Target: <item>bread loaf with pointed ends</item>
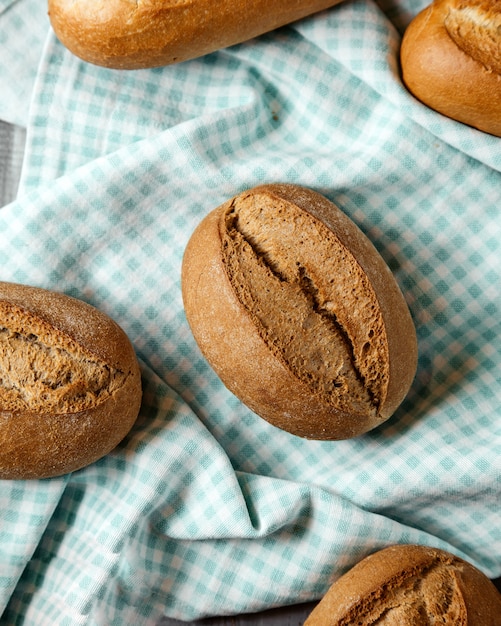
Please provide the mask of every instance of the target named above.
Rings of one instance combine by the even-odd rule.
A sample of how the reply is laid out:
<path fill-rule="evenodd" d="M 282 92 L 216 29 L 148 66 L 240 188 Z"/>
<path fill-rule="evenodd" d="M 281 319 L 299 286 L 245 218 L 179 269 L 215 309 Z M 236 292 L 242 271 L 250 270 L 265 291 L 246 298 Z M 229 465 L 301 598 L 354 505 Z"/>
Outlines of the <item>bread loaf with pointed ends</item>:
<path fill-rule="evenodd" d="M 479 570 L 469 563 L 443 550 L 415 545 L 398 545 L 386 548 L 366 557 L 334 583 L 306 620 L 305 626 L 351 626 L 357 624 L 365 626 L 430 626 L 439 624 L 445 626 L 501 626 L 501 596 L 492 582 Z"/>
<path fill-rule="evenodd" d="M 247 40 L 338 4 L 341 0 L 276 0 L 271 3 L 265 0 L 220 0 L 216 3 L 206 0 L 48 0 L 49 17 L 55 33 L 61 42 L 73 53 L 84 60 L 97 65 L 118 69 L 136 69 L 163 66 L 195 58 Z"/>
<path fill-rule="evenodd" d="M 411 21 L 404 34 L 400 54 L 403 80 L 410 92 L 424 104 L 446 116 L 495 136 L 501 136 L 501 3 L 497 0 L 435 0 L 431 5 L 422 11 Z"/>
<path fill-rule="evenodd" d="M 107 454 L 127 435 L 138 415 L 142 396 L 140 371 L 133 347 L 123 330 L 108 316 L 84 302 L 66 295 L 35 287 L 0 282 L 0 478 L 7 479 L 47 478 L 62 475 L 86 466 Z"/>
<path fill-rule="evenodd" d="M 185 251 L 182 268 L 182 291 L 187 319 L 202 352 L 228 389 L 257 414 L 281 429 L 306 438 L 331 440 L 351 438 L 375 428 L 391 416 L 407 394 L 416 370 L 417 348 L 415 329 L 403 296 L 387 265 L 368 239 L 352 221 L 324 196 L 307 188 L 286 184 L 270 184 L 251 189 L 228 201 L 205 217 L 192 234 Z"/>

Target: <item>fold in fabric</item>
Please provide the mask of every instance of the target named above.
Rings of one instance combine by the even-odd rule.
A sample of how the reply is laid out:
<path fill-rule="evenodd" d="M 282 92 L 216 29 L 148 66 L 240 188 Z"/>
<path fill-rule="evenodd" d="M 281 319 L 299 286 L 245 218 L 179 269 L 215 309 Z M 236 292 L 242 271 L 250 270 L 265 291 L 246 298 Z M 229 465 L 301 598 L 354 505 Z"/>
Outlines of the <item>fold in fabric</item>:
<path fill-rule="evenodd" d="M 241 613 L 320 598 L 333 580 L 366 555 L 391 543 L 419 543 L 445 548 L 469 560 L 491 577 L 501 576 L 501 535 L 498 524 L 501 489 L 500 333 L 500 141 L 422 107 L 402 86 L 398 71 L 398 46 L 405 23 L 417 9 L 412 2 L 349 2 L 252 41 L 173 67 L 120 73 L 86 64 L 67 53 L 49 32 L 31 95 L 26 156 L 18 200 L 0 210 L 0 279 L 42 286 L 81 298 L 113 317 L 130 336 L 140 360 L 145 391 L 140 416 L 129 436 L 111 454 L 91 466 L 57 480 L 0 482 L 0 611 L 6 624 L 156 624 L 162 615 L 188 620 L 214 615 Z M 290 182 L 312 187 L 334 201 L 373 241 L 399 282 L 415 322 L 419 344 L 418 372 L 410 393 L 395 415 L 378 429 L 354 440 L 335 442 L 306 441 L 276 429 L 252 413 L 225 389 L 198 350 L 184 316 L 180 286 L 181 257 L 192 231 L 206 213 L 245 188 L 266 182 Z"/>

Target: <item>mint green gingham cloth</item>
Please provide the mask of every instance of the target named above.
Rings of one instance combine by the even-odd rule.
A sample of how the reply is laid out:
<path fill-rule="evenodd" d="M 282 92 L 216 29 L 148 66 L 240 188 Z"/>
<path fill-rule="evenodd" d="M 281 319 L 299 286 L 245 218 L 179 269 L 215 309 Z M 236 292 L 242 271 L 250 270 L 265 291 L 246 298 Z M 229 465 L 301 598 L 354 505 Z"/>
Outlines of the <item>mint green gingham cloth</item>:
<path fill-rule="evenodd" d="M 501 141 L 444 117 L 420 104 L 402 87 L 397 53 L 404 27 L 425 2 L 421 0 L 350 1 L 259 38 L 177 66 L 128 72 L 108 70 L 81 62 L 62 47 L 51 32 L 44 4 L 33 0 L 0 0 L 0 117 L 27 127 L 27 146 L 18 198 L 0 210 L 0 279 L 62 291 L 89 302 L 114 318 L 128 332 L 141 364 L 145 399 L 132 433 L 112 453 L 87 468 L 54 480 L 0 481 L 0 623 L 8 625 L 156 625 L 164 615 L 188 621 L 207 616 L 236 614 L 321 598 L 333 580 L 366 555 L 393 543 L 418 543 L 444 548 L 472 562 L 490 577 L 501 577 L 501 297 Z M 410 393 L 395 415 L 379 429 L 351 441 L 309 442 L 278 430 L 257 417 L 224 388 L 197 348 L 184 316 L 180 286 L 180 262 L 191 232 L 205 214 L 240 191 L 263 182 L 291 182 L 314 188 L 334 201 L 373 241 L 399 282 L 415 322 L 419 344 L 418 372 Z"/>

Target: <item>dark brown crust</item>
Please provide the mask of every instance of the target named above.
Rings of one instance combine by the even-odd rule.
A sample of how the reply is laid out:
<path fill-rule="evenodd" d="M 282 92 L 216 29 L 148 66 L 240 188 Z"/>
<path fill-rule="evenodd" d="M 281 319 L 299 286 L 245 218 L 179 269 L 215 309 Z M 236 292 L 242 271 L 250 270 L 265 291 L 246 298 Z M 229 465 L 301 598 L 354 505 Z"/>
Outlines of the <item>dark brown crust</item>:
<path fill-rule="evenodd" d="M 415 373 L 417 357 L 417 346 L 414 327 L 408 309 L 395 281 L 381 257 L 360 230 L 326 198 L 311 190 L 292 185 L 264 185 L 244 193 L 263 193 L 294 204 L 324 222 L 351 251 L 373 283 L 383 315 L 388 336 L 392 336 L 389 345 L 390 382 L 385 402 L 377 416 L 355 415 L 337 410 L 314 395 L 309 387 L 292 374 L 282 361 L 274 356 L 257 329 L 250 316 L 238 299 L 228 277 L 222 254 L 224 215 L 235 200 L 230 200 L 209 214 L 199 225 L 193 234 L 185 251 L 182 269 L 182 288 L 185 311 L 193 333 L 203 353 L 225 384 L 239 399 L 256 413 L 279 428 L 300 436 L 313 439 L 345 439 L 359 435 L 379 425 L 393 413 L 407 392 Z"/>
<path fill-rule="evenodd" d="M 94 64 L 120 69 L 135 69 L 167 65 L 195 58 L 247 40 L 339 3 L 342 0 L 278 0 L 272 3 L 262 0 L 220 0 L 215 11 L 213 4 L 199 0 L 64 0 L 48 0 L 49 15 L 54 31 L 62 43 L 77 56 Z"/>
<path fill-rule="evenodd" d="M 65 295 L 34 287 L 9 283 L 0 283 L 0 303 L 8 303 L 21 309 L 35 320 L 42 320 L 53 327 L 55 336 L 60 334 L 70 338 L 98 359 L 124 373 L 124 384 L 103 402 L 88 410 L 72 413 L 35 413 L 28 411 L 7 411 L 0 409 L 0 478 L 18 479 L 51 477 L 64 474 L 88 465 L 108 453 L 126 436 L 136 419 L 139 411 L 142 395 L 140 370 L 134 350 L 126 334 L 112 319 L 84 302 Z"/>
<path fill-rule="evenodd" d="M 501 40 L 498 27 L 501 16 L 501 9 L 498 2 L 482 0 L 465 2 L 458 0 L 438 0 L 417 15 L 406 30 L 401 47 L 401 64 L 404 83 L 412 94 L 428 106 L 446 116 L 490 134 L 501 136 L 501 76 L 496 70 L 497 61 L 489 68 L 478 59 L 486 60 L 488 45 L 501 49 Z M 473 27 L 465 22 L 463 42 L 459 40 L 460 24 L 465 7 L 470 7 L 484 17 L 483 26 Z M 475 55 L 472 47 L 483 35 L 486 44 Z"/>
<path fill-rule="evenodd" d="M 381 610 L 398 607 L 398 592 L 406 587 L 405 601 L 406 605 L 418 604 L 423 595 L 427 595 L 428 608 L 432 614 L 447 605 L 451 614 L 455 616 L 453 621 L 437 622 L 423 612 L 419 624 L 447 623 L 456 626 L 499 626 L 501 613 L 501 596 L 491 581 L 473 565 L 443 550 L 415 545 L 398 545 L 386 548 L 366 557 L 334 583 L 305 622 L 305 626 L 341 626 L 360 623 L 367 624 L 378 623 L 375 618 Z M 440 595 L 437 590 L 446 591 L 443 586 L 427 587 L 421 583 L 434 571 L 441 572 L 443 581 L 450 581 L 447 597 Z M 384 624 L 402 624 L 400 620 L 391 621 L 388 617 Z"/>

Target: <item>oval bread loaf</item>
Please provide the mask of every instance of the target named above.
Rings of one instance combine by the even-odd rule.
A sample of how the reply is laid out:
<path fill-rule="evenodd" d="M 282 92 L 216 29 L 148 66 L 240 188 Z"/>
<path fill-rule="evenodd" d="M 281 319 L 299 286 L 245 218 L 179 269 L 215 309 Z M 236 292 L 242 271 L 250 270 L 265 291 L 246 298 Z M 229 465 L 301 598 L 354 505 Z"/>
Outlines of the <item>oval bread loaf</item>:
<path fill-rule="evenodd" d="M 0 282 L 0 478 L 19 479 L 52 477 L 65 474 L 88 465 L 110 452 L 129 432 L 138 414 L 142 396 L 140 371 L 133 347 L 123 330 L 108 316 L 80 300 L 36 287 Z"/>
<path fill-rule="evenodd" d="M 392 415 L 408 392 L 416 370 L 417 350 L 416 334 L 409 311 L 393 275 L 375 248 L 353 222 L 323 195 L 298 186 L 277 184 L 257 187 L 242 193 L 211 212 L 196 228 L 185 250 L 182 269 L 182 290 L 186 315 L 194 336 L 206 358 L 228 389 L 257 414 L 276 426 L 293 434 L 312 439 L 343 439 L 357 436 L 379 425 Z"/>
<path fill-rule="evenodd" d="M 501 136 L 501 5 L 498 0 L 437 0 L 416 16 L 405 31 L 401 48 L 401 61 L 403 80 L 410 92 L 426 105 L 446 116 L 490 134 Z"/>
<path fill-rule="evenodd" d="M 337 4 L 342 0 L 276 0 L 271 3 L 264 0 L 220 0 L 216 3 L 204 0 L 63 0 L 48 0 L 50 21 L 57 37 L 74 55 L 94 64 L 117 69 L 140 69 L 167 65 L 195 58 L 247 40 Z"/>
<path fill-rule="evenodd" d="M 469 563 L 443 550 L 414 545 L 396 545 L 379 551 L 365 558 L 335 582 L 312 612 L 306 621 L 304 626 L 345 626 L 359 624 L 365 626 L 430 626 L 439 624 L 445 626 L 499 626 L 501 622 L 501 596 L 492 582 L 479 570 Z"/>

